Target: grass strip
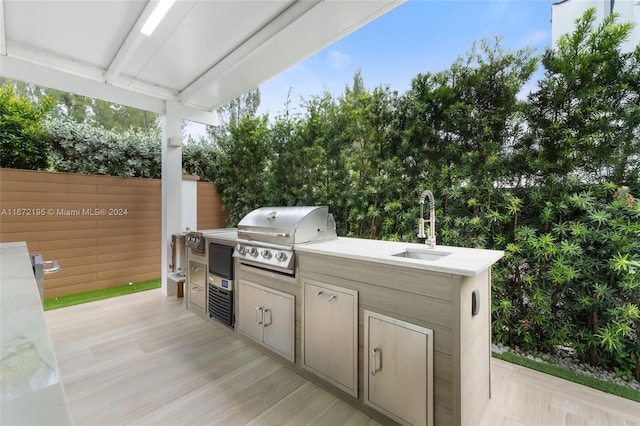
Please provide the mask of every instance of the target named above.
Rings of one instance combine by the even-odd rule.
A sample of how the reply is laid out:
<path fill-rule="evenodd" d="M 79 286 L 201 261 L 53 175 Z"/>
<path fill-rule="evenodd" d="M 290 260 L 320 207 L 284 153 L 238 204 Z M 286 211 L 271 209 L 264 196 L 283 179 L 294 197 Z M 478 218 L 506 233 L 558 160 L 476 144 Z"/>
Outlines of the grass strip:
<path fill-rule="evenodd" d="M 69 306 L 120 296 L 153 289 L 160 288 L 161 284 L 160 278 L 149 280 L 131 284 L 126 284 L 118 286 L 73 294 L 58 297 L 48 298 L 44 300 L 44 311 L 62 308 Z"/>
<path fill-rule="evenodd" d="M 500 353 L 492 352 L 493 357 L 515 364 L 570 381 L 634 401 L 640 402 L 640 391 L 582 374 L 560 367 L 542 362 L 536 361 L 507 352 Z"/>

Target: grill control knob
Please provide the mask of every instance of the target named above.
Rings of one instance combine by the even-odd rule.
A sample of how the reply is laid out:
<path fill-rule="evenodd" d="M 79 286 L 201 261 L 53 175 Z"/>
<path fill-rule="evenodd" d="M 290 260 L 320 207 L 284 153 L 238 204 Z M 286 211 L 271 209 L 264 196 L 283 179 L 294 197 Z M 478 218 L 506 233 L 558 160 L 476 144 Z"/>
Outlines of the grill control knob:
<path fill-rule="evenodd" d="M 272 253 L 268 250 L 264 249 L 266 250 L 262 250 L 261 254 L 263 258 L 268 259 L 270 259 L 272 257 Z"/>
<path fill-rule="evenodd" d="M 278 252 L 276 256 L 276 260 L 280 261 L 281 262 L 287 260 L 287 254 L 284 252 Z"/>
<path fill-rule="evenodd" d="M 257 248 L 253 247 L 249 249 L 249 254 L 254 257 L 256 257 L 258 254 L 258 252 Z"/>
<path fill-rule="evenodd" d="M 246 253 L 246 249 L 243 245 L 239 244 L 238 244 L 236 249 L 240 254 L 244 254 Z"/>

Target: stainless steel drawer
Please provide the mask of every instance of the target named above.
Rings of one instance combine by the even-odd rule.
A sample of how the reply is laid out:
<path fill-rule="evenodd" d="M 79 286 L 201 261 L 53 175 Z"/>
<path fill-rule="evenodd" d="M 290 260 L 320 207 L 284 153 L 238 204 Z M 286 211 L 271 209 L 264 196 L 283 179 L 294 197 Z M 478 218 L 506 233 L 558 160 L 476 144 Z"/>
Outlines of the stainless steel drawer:
<path fill-rule="evenodd" d="M 206 265 L 198 262 L 190 261 L 189 264 L 189 302 L 204 311 L 206 308 L 206 275 L 207 277 Z"/>

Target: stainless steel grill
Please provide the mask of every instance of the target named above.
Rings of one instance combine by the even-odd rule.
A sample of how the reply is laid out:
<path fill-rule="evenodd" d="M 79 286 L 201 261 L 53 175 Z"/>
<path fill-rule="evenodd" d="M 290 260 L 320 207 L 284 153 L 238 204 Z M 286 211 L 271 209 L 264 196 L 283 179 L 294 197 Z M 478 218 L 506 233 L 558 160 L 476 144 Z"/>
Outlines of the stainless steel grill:
<path fill-rule="evenodd" d="M 238 238 L 234 256 L 240 259 L 244 263 L 289 274 L 295 274 L 295 258 L 294 253 L 295 245 L 329 240 L 337 238 L 335 223 L 326 206 L 298 206 L 296 207 L 265 207 L 254 210 L 245 216 L 238 224 Z"/>

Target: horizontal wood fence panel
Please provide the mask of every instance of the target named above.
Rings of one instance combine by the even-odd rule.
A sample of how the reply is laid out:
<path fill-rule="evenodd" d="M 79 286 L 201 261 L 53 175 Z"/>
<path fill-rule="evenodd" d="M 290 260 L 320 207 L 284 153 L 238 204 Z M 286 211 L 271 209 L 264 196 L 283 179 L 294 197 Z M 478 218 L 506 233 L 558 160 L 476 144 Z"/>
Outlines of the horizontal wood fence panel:
<path fill-rule="evenodd" d="M 203 182 L 197 182 L 198 203 L 197 220 L 197 225 L 198 229 L 210 229 L 223 228 L 227 226 L 228 214 L 222 210 L 222 200 L 218 191 L 217 185 L 213 183 Z"/>
<path fill-rule="evenodd" d="M 55 221 L 5 221 L 3 217 L 0 223 L 0 233 L 8 233 L 12 232 L 16 233 L 21 232 L 39 232 L 57 230 L 93 229 L 97 229 L 98 225 L 95 221 L 77 220 Z"/>
<path fill-rule="evenodd" d="M 142 276 L 143 280 L 156 278 L 158 275 L 158 269 L 156 264 L 151 265 L 145 265 L 133 266 L 128 268 L 116 269 L 105 271 L 101 271 L 97 272 L 97 279 L 105 279 L 121 277 L 126 277 L 125 282 L 123 283 L 134 282 L 131 276 Z"/>
<path fill-rule="evenodd" d="M 57 260 L 61 267 L 60 271 L 51 276 L 57 280 L 65 278 L 76 275 L 96 274 L 97 270 L 98 264 L 97 262 L 90 264 L 83 264 L 75 266 L 70 265 L 68 261 L 69 258 Z"/>
<path fill-rule="evenodd" d="M 39 253 L 47 260 L 57 260 L 61 268 L 59 272 L 45 276 L 45 297 L 53 297 L 136 282 L 161 277 L 161 180 L 6 169 L 0 169 L 0 242 L 26 241 L 31 254 Z M 214 183 L 198 182 L 198 229 L 223 228 L 228 215 L 222 212 L 222 203 Z"/>
<path fill-rule="evenodd" d="M 41 181 L 36 187 L 32 182 L 5 180 L 3 175 L 3 190 L 10 192 L 4 196 L 10 196 L 13 191 L 20 193 L 21 192 L 37 192 L 45 194 L 59 195 L 59 193 L 68 194 L 87 194 L 96 193 L 97 188 L 95 184 L 78 184 L 70 186 L 68 182 L 61 183 L 59 182 Z"/>
<path fill-rule="evenodd" d="M 132 244 L 131 243 L 125 244 L 114 244 L 110 245 L 96 246 L 96 253 L 100 255 L 105 255 L 114 253 L 133 252 L 137 252 L 143 250 L 148 252 L 149 251 L 157 250 L 159 257 L 161 248 L 160 243 L 160 238 L 158 238 L 158 241 L 143 242 Z"/>
<path fill-rule="evenodd" d="M 148 218 L 133 219 L 131 218 L 121 219 L 117 221 L 113 220 L 102 220 L 97 223 L 97 229 L 106 229 L 117 228 L 123 226 L 132 228 L 143 227 L 147 226 L 156 227 L 161 225 L 161 217 L 152 217 Z"/>
<path fill-rule="evenodd" d="M 86 256 L 95 256 L 99 254 L 97 246 L 82 247 L 62 248 L 58 248 L 54 250 L 38 250 L 36 243 L 33 244 L 29 244 L 29 251 L 33 254 L 38 253 L 43 255 L 45 259 L 53 259 L 48 255 L 55 254 L 58 261 L 81 257 Z M 30 249 L 34 246 L 34 250 Z"/>
<path fill-rule="evenodd" d="M 37 241 L 59 241 L 70 237 L 82 239 L 87 239 L 96 237 L 96 229 L 78 229 L 74 230 L 65 230 L 59 231 L 55 230 L 43 232 L 7 232 L 5 236 L 13 241 L 26 241 L 33 238 L 37 238 Z"/>
<path fill-rule="evenodd" d="M 45 297 L 49 297 L 60 296 L 84 291 L 86 290 L 66 291 L 68 286 L 82 286 L 87 285 L 88 289 L 90 284 L 96 280 L 96 272 L 85 274 L 79 274 L 68 276 L 56 277 L 57 274 L 50 275 L 45 279 L 46 293 Z M 123 284 L 121 282 L 118 284 L 113 284 L 116 285 Z"/>
<path fill-rule="evenodd" d="M 119 250 L 108 253 L 101 253 L 97 254 L 96 258 L 97 262 L 102 263 L 119 262 L 123 262 L 128 261 L 133 258 L 140 259 L 137 255 L 140 249 L 131 250 L 130 248 L 128 249 L 132 251 L 127 251 Z M 154 246 L 158 251 L 158 255 L 160 255 L 160 248 L 159 244 Z M 155 259 L 157 256 L 147 258 L 150 259 Z"/>
<path fill-rule="evenodd" d="M 161 239 L 159 235 L 146 234 L 128 234 L 130 235 L 118 236 L 105 236 L 97 238 L 97 246 L 105 246 L 123 244 L 131 244 L 135 245 L 139 242 L 157 242 L 159 248 Z"/>
<path fill-rule="evenodd" d="M 98 185 L 96 192 L 101 194 L 108 195 L 112 194 L 127 195 L 145 195 L 149 196 L 151 195 L 146 193 L 146 187 L 134 186 L 110 185 Z"/>
<path fill-rule="evenodd" d="M 83 253 L 76 253 L 72 256 L 62 256 L 58 258 L 57 262 L 64 264 L 65 268 L 66 269 L 70 267 L 76 267 L 89 265 L 93 265 L 99 262 L 98 257 L 94 250 L 90 250 L 94 253 L 87 253 L 86 251 Z"/>
<path fill-rule="evenodd" d="M 46 252 L 47 256 L 43 253 L 46 259 L 52 259 L 50 255 L 52 250 L 67 249 L 73 249 L 82 248 L 86 250 L 92 247 L 96 247 L 96 238 L 82 239 L 73 239 L 70 237 L 64 240 L 58 240 L 48 241 L 36 240 L 37 235 L 33 235 L 31 240 L 26 240 L 28 247 L 30 253 L 35 253 Z M 5 235 L 3 233 L 0 238 L 3 238 L 1 242 L 20 241 L 26 241 L 22 240 L 5 239 Z"/>
<path fill-rule="evenodd" d="M 109 261 L 99 261 L 96 268 L 96 272 L 105 272 L 114 271 L 119 269 L 123 269 L 134 268 L 138 266 L 152 266 L 156 264 L 158 255 L 155 256 L 142 258 L 130 259 L 126 260 L 124 259 Z"/>
<path fill-rule="evenodd" d="M 135 240 L 138 236 L 142 235 L 147 236 L 152 236 L 157 230 L 160 225 L 160 222 L 154 226 L 144 226 L 129 228 L 116 227 L 104 228 L 101 227 L 95 230 L 97 237 L 107 237 L 124 236 L 131 237 Z M 159 241 L 160 237 L 154 235 Z"/>

